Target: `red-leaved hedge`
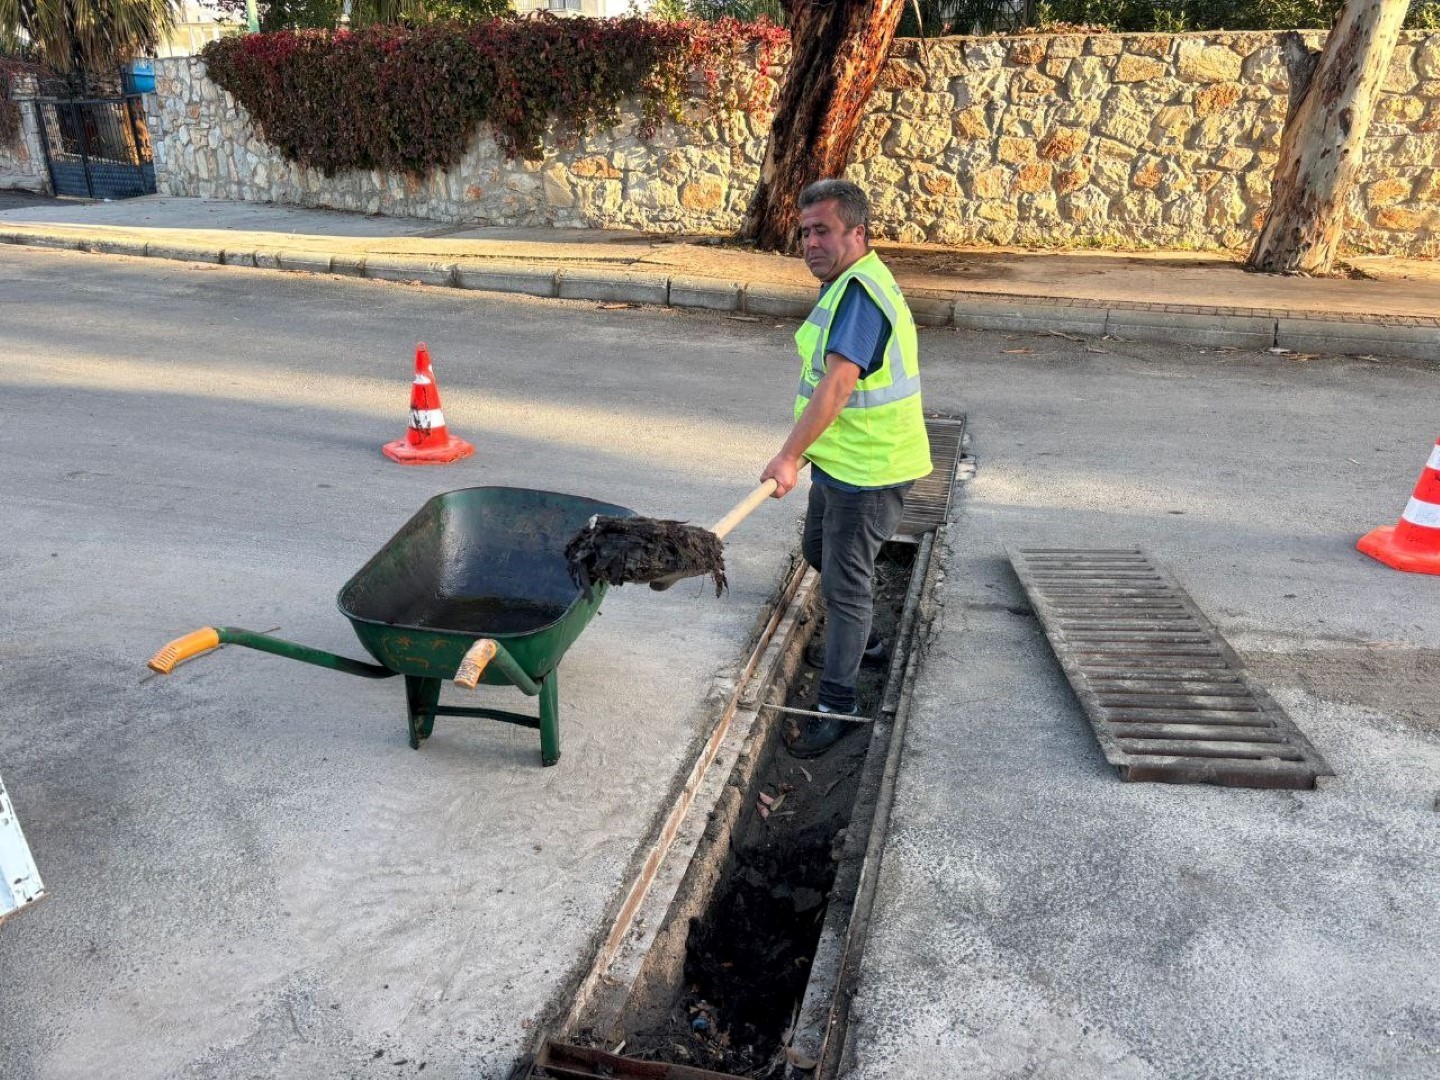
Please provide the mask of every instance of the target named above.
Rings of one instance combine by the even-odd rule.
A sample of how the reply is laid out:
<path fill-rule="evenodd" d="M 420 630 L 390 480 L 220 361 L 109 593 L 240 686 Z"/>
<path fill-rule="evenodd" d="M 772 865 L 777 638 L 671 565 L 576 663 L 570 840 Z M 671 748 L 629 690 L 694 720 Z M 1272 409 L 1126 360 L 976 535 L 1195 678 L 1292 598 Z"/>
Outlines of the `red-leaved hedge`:
<path fill-rule="evenodd" d="M 507 156 L 541 160 L 546 126 L 552 118 L 577 134 L 615 125 L 623 98 L 639 97 L 647 136 L 667 117 L 679 120 L 693 71 L 705 73 L 712 88 L 749 46 L 758 47 L 762 63 L 787 40 L 785 32 L 767 23 L 668 23 L 636 18 L 605 20 L 531 17 L 499 19 L 479 24 L 440 24 L 410 28 L 375 27 L 354 31 L 290 31 L 221 38 L 202 51 L 209 78 L 234 95 L 260 125 L 264 138 L 286 157 L 332 174 L 346 168 L 396 170 L 419 174 L 458 163 L 480 122 L 490 122 Z"/>

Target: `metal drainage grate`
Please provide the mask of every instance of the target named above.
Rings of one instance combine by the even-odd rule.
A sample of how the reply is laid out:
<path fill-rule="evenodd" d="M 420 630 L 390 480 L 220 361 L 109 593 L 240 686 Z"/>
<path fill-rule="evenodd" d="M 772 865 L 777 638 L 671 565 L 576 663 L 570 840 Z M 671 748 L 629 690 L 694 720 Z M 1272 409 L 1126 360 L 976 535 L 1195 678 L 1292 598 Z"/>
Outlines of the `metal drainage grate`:
<path fill-rule="evenodd" d="M 1266 788 L 1314 788 L 1317 775 L 1333 775 L 1326 762 L 1266 692 L 1249 677 L 1238 657 L 1175 581 L 1138 549 L 1013 549 L 1007 552 L 1106 756 L 1125 780 L 1200 783 Z"/>
<path fill-rule="evenodd" d="M 917 543 L 922 535 L 933 532 L 947 521 L 956 479 L 957 469 L 962 456 L 962 447 L 966 417 L 929 414 L 925 420 L 934 468 L 929 475 L 917 481 L 906 496 L 903 519 L 891 539 Z"/>

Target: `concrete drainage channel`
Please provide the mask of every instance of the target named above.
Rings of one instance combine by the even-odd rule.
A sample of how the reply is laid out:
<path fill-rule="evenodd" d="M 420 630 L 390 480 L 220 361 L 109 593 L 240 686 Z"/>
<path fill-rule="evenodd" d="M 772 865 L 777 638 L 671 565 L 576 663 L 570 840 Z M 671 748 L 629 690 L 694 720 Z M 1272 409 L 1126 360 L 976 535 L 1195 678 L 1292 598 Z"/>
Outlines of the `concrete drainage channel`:
<path fill-rule="evenodd" d="M 784 729 L 814 708 L 817 671 L 804 658 L 824 620 L 817 612 L 818 576 L 803 566 L 792 575 L 786 601 L 749 679 L 735 693 L 728 753 L 717 754 L 711 768 L 724 776 L 717 790 L 693 798 L 675 837 L 697 837 L 688 853 L 672 849 L 665 863 L 682 856 L 686 864 L 672 890 L 661 867 L 613 957 L 602 951 L 567 1021 L 543 1043 L 526 1077 L 667 1077 L 674 1078 L 820 1076 L 822 1061 L 837 1057 L 845 1025 L 842 993 L 863 945 L 866 874 L 874 875 L 883 830 L 882 793 L 887 795 L 915 661 L 917 639 L 929 621 L 934 536 L 918 544 L 891 543 L 881 554 L 875 623 L 894 646 L 887 667 L 862 672 L 860 712 L 874 722 L 857 724 L 827 754 L 803 762 L 785 750 Z"/>
<path fill-rule="evenodd" d="M 901 529 L 882 551 L 877 573 L 875 625 L 890 646 L 887 662 L 861 671 L 860 714 L 866 718 L 821 757 L 799 761 L 786 750 L 785 731 L 814 709 L 818 669 L 805 659 L 819 651 L 824 630 L 816 574 L 799 562 L 785 584 L 714 733 L 701 753 L 563 1020 L 542 1037 L 516 1078 L 640 1078 L 682 1080 L 833 1078 L 841 1062 L 849 1003 L 863 950 L 915 674 L 932 621 L 946 528 L 939 523 L 916 536 Z M 964 422 L 956 419 L 942 498 L 948 509 Z"/>

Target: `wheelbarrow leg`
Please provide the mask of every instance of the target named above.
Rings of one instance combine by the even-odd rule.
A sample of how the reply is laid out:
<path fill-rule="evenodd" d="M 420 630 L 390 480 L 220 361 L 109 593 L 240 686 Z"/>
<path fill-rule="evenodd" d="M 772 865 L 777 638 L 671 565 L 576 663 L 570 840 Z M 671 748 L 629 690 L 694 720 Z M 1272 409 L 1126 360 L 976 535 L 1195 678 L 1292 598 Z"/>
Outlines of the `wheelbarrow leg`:
<path fill-rule="evenodd" d="M 542 766 L 552 766 L 558 762 L 560 754 L 559 717 L 558 704 L 558 667 L 541 680 L 539 702 Z"/>
<path fill-rule="evenodd" d="M 405 675 L 409 729 L 410 748 L 418 750 L 420 741 L 429 738 L 433 729 L 435 714 L 442 683 L 441 679 Z"/>

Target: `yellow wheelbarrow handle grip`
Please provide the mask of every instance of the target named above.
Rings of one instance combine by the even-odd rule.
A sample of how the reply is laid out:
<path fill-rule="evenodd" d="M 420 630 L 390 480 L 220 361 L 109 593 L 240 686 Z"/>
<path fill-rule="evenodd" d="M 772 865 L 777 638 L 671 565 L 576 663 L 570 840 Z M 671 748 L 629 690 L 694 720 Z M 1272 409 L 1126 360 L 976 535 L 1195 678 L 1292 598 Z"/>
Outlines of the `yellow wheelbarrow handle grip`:
<path fill-rule="evenodd" d="M 491 639 L 482 638 L 475 641 L 463 658 L 454 678 L 456 684 L 467 689 L 474 689 L 478 684 L 486 668 L 496 655 L 499 647 L 497 642 Z"/>
<path fill-rule="evenodd" d="M 221 643 L 218 631 L 214 628 L 206 627 L 190 633 L 169 643 L 156 653 L 148 662 L 148 667 L 157 673 L 169 675 L 177 664 L 218 647 Z"/>

